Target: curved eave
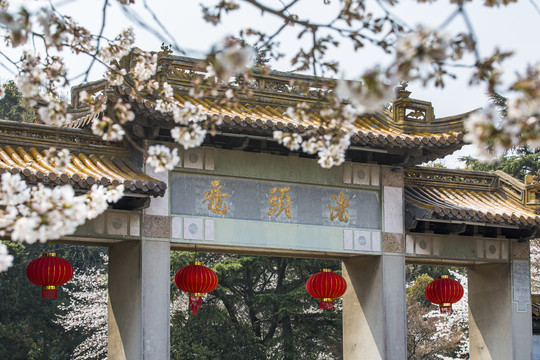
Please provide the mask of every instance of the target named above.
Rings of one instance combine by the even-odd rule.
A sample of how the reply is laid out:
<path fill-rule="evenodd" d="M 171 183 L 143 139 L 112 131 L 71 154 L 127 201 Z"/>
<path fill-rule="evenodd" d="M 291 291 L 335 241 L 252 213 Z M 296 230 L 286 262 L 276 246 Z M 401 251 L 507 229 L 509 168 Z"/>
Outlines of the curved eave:
<path fill-rule="evenodd" d="M 425 216 L 417 220 L 445 219 L 499 225 L 517 226 L 525 228 L 540 229 L 540 217 L 530 210 L 520 206 L 507 199 L 497 192 L 489 191 L 479 191 L 448 188 L 444 187 L 416 186 L 406 185 L 405 190 L 406 206 L 410 205 L 431 211 L 421 213 Z"/>
<path fill-rule="evenodd" d="M 439 127 L 439 126 L 458 127 L 462 128 L 463 126 L 463 121 L 469 116 L 473 113 L 481 109 L 482 108 L 478 108 L 467 112 L 450 116 L 445 117 L 437 118 L 434 120 L 433 124 Z"/>
<path fill-rule="evenodd" d="M 72 161 L 62 170 L 57 169 L 54 164 L 46 160 L 43 153 L 32 147 L 25 148 L 21 147 L 14 148 L 8 145 L 0 146 L 0 173 L 7 172 L 20 175 L 27 183 L 32 184 L 42 183 L 48 186 L 64 185 L 69 184 L 77 190 L 89 191 L 94 184 L 106 186 L 112 185 L 116 186 L 122 184 L 128 194 L 142 194 L 156 197 L 165 195 L 166 184 L 148 176 L 135 166 L 129 159 L 110 156 L 91 154 L 72 154 Z"/>

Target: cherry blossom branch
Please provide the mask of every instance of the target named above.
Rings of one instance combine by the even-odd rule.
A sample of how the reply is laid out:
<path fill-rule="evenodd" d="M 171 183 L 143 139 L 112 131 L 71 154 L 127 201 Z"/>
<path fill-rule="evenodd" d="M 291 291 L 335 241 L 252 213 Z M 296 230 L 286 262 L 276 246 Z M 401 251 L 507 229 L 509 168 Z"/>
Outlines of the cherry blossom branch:
<path fill-rule="evenodd" d="M 91 57 L 91 61 L 86 71 L 86 75 L 83 81 L 85 82 L 87 81 L 93 66 L 99 53 L 100 45 L 101 40 L 105 29 L 106 21 L 107 9 L 109 2 L 109 0 L 104 0 L 103 4 L 102 13 L 102 17 L 101 26 L 97 37 L 96 44 L 96 49 L 95 53 Z"/>

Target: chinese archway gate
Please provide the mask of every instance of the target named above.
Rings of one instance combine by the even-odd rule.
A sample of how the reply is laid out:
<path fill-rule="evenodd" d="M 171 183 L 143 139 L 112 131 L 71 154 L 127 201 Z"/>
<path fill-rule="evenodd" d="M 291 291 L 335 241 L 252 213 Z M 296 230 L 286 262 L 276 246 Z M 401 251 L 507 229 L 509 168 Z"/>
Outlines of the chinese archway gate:
<path fill-rule="evenodd" d="M 535 235 L 540 223 L 538 185 L 532 177 L 522 183 L 501 172 L 489 173 L 419 167 L 422 163 L 448 155 L 463 146 L 463 115 L 436 119 L 431 103 L 410 98 L 410 92 L 400 88 L 392 105 L 379 112 L 359 118 L 344 165 L 322 170 L 316 158 L 289 151 L 271 138 L 274 130 L 303 133 L 308 127 L 286 116 L 286 108 L 301 102 L 316 102 L 316 97 L 287 86 L 293 79 L 308 82 L 310 90 L 320 85 L 320 79 L 296 74 L 275 73 L 255 75 L 257 88 L 239 109 L 222 109 L 216 99 L 195 100 L 189 96 L 192 59 L 170 56 L 159 59 L 157 80 L 171 83 L 179 99 L 202 105 L 209 114 L 227 113 L 215 136 L 207 136 L 203 147 L 179 151 L 181 162 L 172 172 L 156 173 L 144 166 L 145 155 L 132 150 L 129 142 L 107 143 L 92 135 L 89 127 L 92 119 L 102 116 L 73 101 L 72 110 L 73 120 L 63 129 L 1 121 L 0 146 L 5 170 L 19 173 L 30 183 L 43 182 L 49 185 L 70 183 L 83 192 L 96 183 L 123 183 L 127 189 L 125 198 L 101 216 L 81 227 L 76 234 L 60 241 L 77 244 L 103 244 L 109 247 L 109 359 L 134 359 L 157 360 L 169 358 L 170 250 L 192 250 L 319 258 L 342 259 L 347 291 L 343 297 L 343 339 L 344 359 L 406 359 L 405 262 L 468 266 L 471 359 L 529 359 L 532 347 L 528 240 Z M 131 105 L 137 117 L 126 128 L 132 139 L 146 148 L 154 143 L 175 146 L 165 130 L 172 126 L 168 118 L 153 109 L 154 103 L 143 95 L 129 98 L 130 89 L 99 81 L 72 88 L 72 99 L 78 99 L 79 92 L 105 90 L 112 105 L 117 98 Z M 43 150 L 44 144 L 69 148 L 80 159 L 70 173 L 45 173 L 37 161 L 21 164 L 18 158 Z"/>

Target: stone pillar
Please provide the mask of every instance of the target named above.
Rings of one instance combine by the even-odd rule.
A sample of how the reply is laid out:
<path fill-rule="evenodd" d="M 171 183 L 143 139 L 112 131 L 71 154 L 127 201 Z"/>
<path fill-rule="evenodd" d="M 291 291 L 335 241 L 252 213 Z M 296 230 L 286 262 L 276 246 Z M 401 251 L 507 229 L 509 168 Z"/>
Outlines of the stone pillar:
<path fill-rule="evenodd" d="M 347 291 L 343 297 L 343 338 L 344 360 L 368 359 L 373 360 L 381 359 L 396 360 L 405 360 L 407 355 L 406 342 L 406 312 L 405 289 L 405 258 L 403 254 L 371 256 L 346 259 L 343 263 L 343 275 L 347 282 Z"/>
<path fill-rule="evenodd" d="M 404 186 L 403 169 L 398 167 L 381 167 L 382 202 L 382 255 L 351 258 L 344 261 L 343 272 L 348 287 L 343 299 L 343 336 L 344 360 L 371 359 L 405 360 L 407 356 L 406 339 L 405 257 L 404 212 Z"/>
<path fill-rule="evenodd" d="M 512 259 L 510 263 L 500 264 L 475 265 L 468 269 L 469 321 L 470 345 L 470 360 L 479 360 L 532 359 L 532 324 L 530 294 L 530 277 L 528 243 L 522 243 L 512 242 Z"/>
<path fill-rule="evenodd" d="M 109 250 L 109 302 L 108 325 L 109 331 L 108 360 L 166 360 L 170 358 L 169 319 L 170 289 L 170 244 L 168 239 L 163 241 L 157 240 L 148 240 L 126 241 L 112 245 Z"/>

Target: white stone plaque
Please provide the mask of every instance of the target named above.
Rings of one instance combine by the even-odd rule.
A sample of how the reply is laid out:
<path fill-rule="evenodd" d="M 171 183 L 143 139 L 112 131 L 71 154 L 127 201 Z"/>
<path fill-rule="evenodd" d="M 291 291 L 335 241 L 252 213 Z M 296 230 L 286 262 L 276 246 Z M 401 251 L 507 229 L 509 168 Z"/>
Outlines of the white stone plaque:
<path fill-rule="evenodd" d="M 203 220 L 195 218 L 184 218 L 184 239 L 193 240 L 203 240 Z"/>
<path fill-rule="evenodd" d="M 517 303 L 517 312 L 527 312 L 527 304 L 531 302 L 530 295 L 530 281 L 529 260 L 513 260 L 512 265 L 512 279 L 513 297 L 513 301 Z"/>

